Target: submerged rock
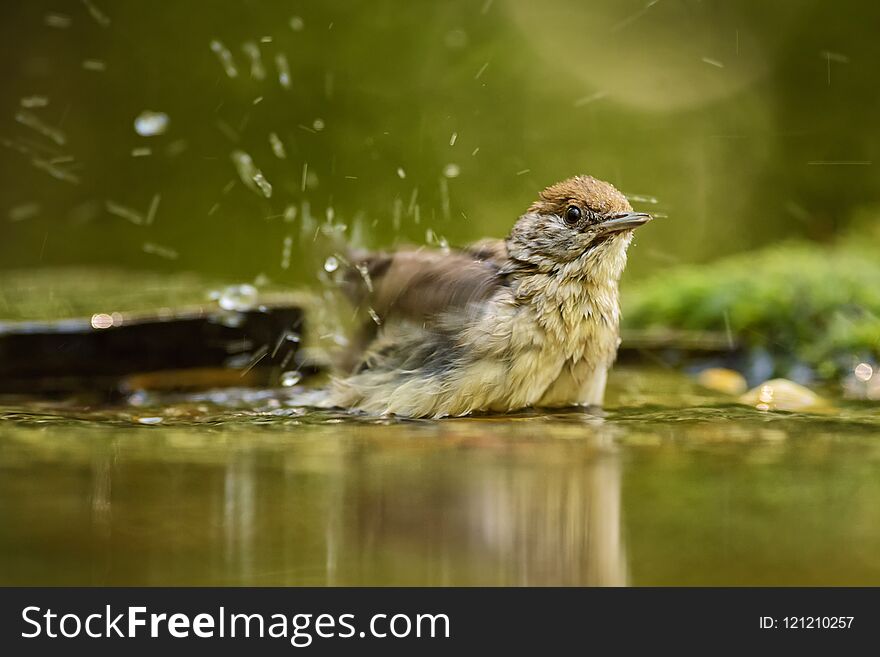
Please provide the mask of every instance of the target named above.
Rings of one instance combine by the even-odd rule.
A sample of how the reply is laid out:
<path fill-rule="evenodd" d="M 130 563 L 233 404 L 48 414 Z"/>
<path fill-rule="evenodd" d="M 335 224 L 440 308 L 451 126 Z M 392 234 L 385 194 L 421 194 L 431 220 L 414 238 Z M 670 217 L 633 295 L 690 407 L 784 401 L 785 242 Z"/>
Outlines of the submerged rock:
<path fill-rule="evenodd" d="M 763 411 L 825 411 L 830 409 L 829 402 L 809 389 L 790 380 L 778 378 L 766 381 L 745 393 L 738 399 L 742 403 Z"/>

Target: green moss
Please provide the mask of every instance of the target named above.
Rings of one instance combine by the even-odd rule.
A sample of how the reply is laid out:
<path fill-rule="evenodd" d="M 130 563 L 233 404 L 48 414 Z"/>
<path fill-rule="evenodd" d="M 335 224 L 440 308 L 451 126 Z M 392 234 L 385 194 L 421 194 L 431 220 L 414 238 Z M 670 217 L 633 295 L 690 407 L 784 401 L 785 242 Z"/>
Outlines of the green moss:
<path fill-rule="evenodd" d="M 684 266 L 660 272 L 628 289 L 624 295 L 624 323 L 629 328 L 688 329 L 704 331 L 731 331 L 742 344 L 751 349 L 761 348 L 773 355 L 780 371 L 796 363 L 806 364 L 823 376 L 834 375 L 849 367 L 855 358 L 880 360 L 880 261 L 868 252 L 851 244 L 834 248 L 805 244 L 789 243 L 727 258 L 712 264 Z"/>
<path fill-rule="evenodd" d="M 220 281 L 185 272 L 175 274 L 92 267 L 67 267 L 0 271 L 0 321 L 55 321 L 64 319 L 89 317 L 94 313 L 157 313 L 164 308 L 179 310 L 194 307 L 217 307 L 210 294 L 230 284 L 241 284 L 249 281 Z M 307 295 L 291 292 L 280 285 L 265 281 L 259 281 L 259 303 L 305 303 Z"/>

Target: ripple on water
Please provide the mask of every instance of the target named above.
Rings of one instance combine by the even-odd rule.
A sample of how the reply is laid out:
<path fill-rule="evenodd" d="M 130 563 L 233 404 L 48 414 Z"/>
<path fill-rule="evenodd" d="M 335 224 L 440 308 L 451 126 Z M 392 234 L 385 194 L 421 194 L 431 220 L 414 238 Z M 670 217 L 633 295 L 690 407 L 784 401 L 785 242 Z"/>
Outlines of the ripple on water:
<path fill-rule="evenodd" d="M 87 427 L 140 427 L 158 431 L 179 427 L 211 427 L 238 430 L 261 426 L 383 425 L 394 426 L 454 425 L 461 427 L 507 429 L 522 427 L 548 438 L 571 435 L 565 427 L 603 427 L 619 436 L 651 430 L 712 427 L 713 441 L 721 439 L 741 440 L 744 433 L 773 426 L 800 435 L 808 435 L 820 432 L 861 432 L 879 427 L 880 420 L 871 404 L 849 402 L 841 406 L 835 414 L 821 414 L 762 411 L 735 403 L 679 407 L 646 404 L 606 409 L 531 409 L 505 414 L 485 414 L 439 421 L 375 416 L 338 409 L 316 409 L 297 405 L 297 397 L 305 389 L 295 386 L 281 389 L 224 389 L 192 394 L 141 394 L 133 396 L 131 404 L 100 406 L 63 402 L 27 400 L 0 408 L 0 422 L 20 427 L 70 426 Z"/>

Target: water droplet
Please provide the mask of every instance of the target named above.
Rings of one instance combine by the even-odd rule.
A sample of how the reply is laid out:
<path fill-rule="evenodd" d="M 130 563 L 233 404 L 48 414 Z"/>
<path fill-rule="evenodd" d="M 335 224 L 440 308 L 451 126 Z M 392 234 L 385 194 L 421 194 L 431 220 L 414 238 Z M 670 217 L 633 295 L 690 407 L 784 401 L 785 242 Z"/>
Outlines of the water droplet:
<path fill-rule="evenodd" d="M 294 386 L 302 380 L 302 376 L 299 372 L 295 371 L 289 371 L 281 374 L 280 382 L 283 387 L 290 387 Z"/>
<path fill-rule="evenodd" d="M 283 243 L 281 264 L 281 268 L 285 270 L 289 269 L 292 249 L 293 241 L 293 237 L 289 235 L 284 237 Z"/>
<path fill-rule="evenodd" d="M 286 150 L 283 143 L 279 137 L 276 133 L 272 132 L 269 136 L 270 144 L 274 154 L 280 159 L 286 159 Z"/>
<path fill-rule="evenodd" d="M 169 122 L 169 117 L 166 113 L 148 110 L 144 110 L 141 114 L 137 116 L 134 122 L 135 131 L 142 136 L 155 136 L 163 134 L 167 129 Z"/>
<path fill-rule="evenodd" d="M 63 146 L 67 139 L 64 133 L 59 129 L 49 125 L 44 122 L 37 116 L 30 112 L 22 110 L 16 113 L 15 118 L 18 122 L 32 129 L 55 142 L 59 146 Z M 57 164 L 57 162 L 50 162 L 50 164 Z"/>
<path fill-rule="evenodd" d="M 321 131 L 324 129 L 325 125 L 324 121 L 320 118 L 316 118 L 313 122 L 313 127 L 315 131 Z"/>
<path fill-rule="evenodd" d="M 35 108 L 46 107 L 49 103 L 49 99 L 44 96 L 35 95 L 33 96 L 24 97 L 20 99 L 20 105 L 24 108 Z"/>
<path fill-rule="evenodd" d="M 240 178 L 245 185 L 253 191 L 267 198 L 271 198 L 273 189 L 271 184 L 267 181 L 262 172 L 255 165 L 250 155 L 243 151 L 237 150 L 230 154 L 238 172 Z"/>
<path fill-rule="evenodd" d="M 71 26 L 72 21 L 69 16 L 62 14 L 51 13 L 44 16 L 44 21 L 47 26 L 59 29 L 65 29 Z"/>
<path fill-rule="evenodd" d="M 454 163 L 451 163 L 446 165 L 443 171 L 443 175 L 448 178 L 453 178 L 458 177 L 460 173 L 460 166 Z"/>
<path fill-rule="evenodd" d="M 103 27 L 108 27 L 111 23 L 110 18 L 106 15 L 90 0 L 82 0 L 87 9 L 94 20 Z"/>
<path fill-rule="evenodd" d="M 285 89 L 291 89 L 291 80 L 289 64 L 286 56 L 282 53 L 278 53 L 275 58 L 276 66 L 278 73 L 279 84 Z"/>
<path fill-rule="evenodd" d="M 304 26 L 304 22 L 302 18 L 298 16 L 292 16 L 289 22 L 290 29 L 294 31 L 299 31 L 303 30 Z"/>
<path fill-rule="evenodd" d="M 236 78 L 238 74 L 231 52 L 226 47 L 223 43 L 215 39 L 210 42 L 210 48 L 217 56 L 227 76 L 231 78 Z"/>
<path fill-rule="evenodd" d="M 136 420 L 139 424 L 148 425 L 157 425 L 163 422 L 163 417 L 141 417 Z"/>
<path fill-rule="evenodd" d="M 861 381 L 866 382 L 872 378 L 874 373 L 873 368 L 870 364 L 863 362 L 857 365 L 854 370 L 854 374 L 857 379 Z"/>
<path fill-rule="evenodd" d="M 251 67 L 250 72 L 251 78 L 258 80 L 263 80 L 266 75 L 265 69 L 262 61 L 261 54 L 258 44 L 252 41 L 247 41 L 242 46 L 242 50 L 250 61 Z"/>
<path fill-rule="evenodd" d="M 248 284 L 237 285 L 229 286 L 220 291 L 216 298 L 220 307 L 225 310 L 229 310 L 242 312 L 250 310 L 256 305 L 258 294 L 256 287 Z"/>
<path fill-rule="evenodd" d="M 83 69 L 95 72 L 102 72 L 106 70 L 106 62 L 99 60 L 89 59 L 82 62 Z"/>
<path fill-rule="evenodd" d="M 10 221 L 23 221 L 39 215 L 42 206 L 35 202 L 28 202 L 11 208 L 8 213 L 8 217 Z"/>
<path fill-rule="evenodd" d="M 339 262 L 337 258 L 333 256 L 329 256 L 325 261 L 324 266 L 324 270 L 329 273 L 335 272 L 339 266 Z"/>
<path fill-rule="evenodd" d="M 399 167 L 397 169 L 397 174 L 401 179 L 405 179 L 406 177 L 406 173 L 403 168 Z"/>
<path fill-rule="evenodd" d="M 179 256 L 178 252 L 174 249 L 150 242 L 146 242 L 142 245 L 142 249 L 145 253 L 153 255 L 169 260 L 176 260 Z"/>
<path fill-rule="evenodd" d="M 356 268 L 363 280 L 368 291 L 368 292 L 372 293 L 374 290 L 371 276 L 368 269 L 367 265 L 363 264 L 357 264 Z"/>
<path fill-rule="evenodd" d="M 136 225 L 144 225 L 145 219 L 141 213 L 122 205 L 108 199 L 105 203 L 105 207 L 109 213 L 124 219 Z"/>
<path fill-rule="evenodd" d="M 113 318 L 110 314 L 104 313 L 97 313 L 92 315 L 90 323 L 93 329 L 106 329 L 113 326 Z"/>

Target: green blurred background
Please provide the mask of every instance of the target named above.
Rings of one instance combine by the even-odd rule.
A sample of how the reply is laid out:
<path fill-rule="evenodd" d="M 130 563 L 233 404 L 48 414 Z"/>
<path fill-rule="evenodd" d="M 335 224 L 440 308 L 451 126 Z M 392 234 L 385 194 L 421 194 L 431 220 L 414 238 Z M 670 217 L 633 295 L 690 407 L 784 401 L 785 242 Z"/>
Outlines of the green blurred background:
<path fill-rule="evenodd" d="M 706 390 L 672 368 L 614 368 L 605 421 L 580 413 L 372 425 L 350 415 L 301 414 L 276 391 L 246 391 L 184 401 L 132 395 L 125 406 L 54 406 L 28 399 L 0 409 L 0 582 L 32 584 L 880 584 L 877 386 L 880 357 L 880 278 L 876 150 L 880 4 L 860 1 L 540 1 L 3 0 L 0 4 L 0 319 L 53 318 L 132 309 L 127 294 L 148 308 L 180 305 L 193 291 L 205 297 L 216 281 L 269 280 L 296 288 L 316 282 L 331 243 L 315 235 L 340 232 L 370 247 L 503 236 L 543 186 L 581 172 L 607 179 L 660 219 L 638 231 L 623 297 L 635 326 L 709 330 L 741 339 L 744 353 L 733 365 L 755 386 L 774 373 L 805 383 L 836 372 L 846 376 L 827 407 L 797 414 L 765 413 Z M 134 120 L 146 110 L 165 113 L 170 121 L 162 135 L 139 136 Z M 273 188 L 269 199 L 235 168 L 246 152 Z M 728 254 L 744 254 L 718 266 L 676 268 L 677 263 L 709 263 Z M 214 50 L 228 49 L 236 75 L 231 78 Z M 289 89 L 279 82 L 278 56 L 289 66 Z M 84 264 L 85 276 L 53 268 Z"/>
<path fill-rule="evenodd" d="M 880 4 L 865 2 L 654 1 L 396 1 L 296 2 L 233 0 L 166 2 L 139 0 L 30 0 L 0 4 L 2 101 L 0 213 L 0 267 L 11 268 L 90 263 L 156 271 L 192 271 L 215 277 L 249 281 L 261 274 L 283 284 L 300 285 L 315 279 L 315 225 L 329 220 L 369 246 L 447 239 L 452 244 L 503 234 L 544 185 L 585 172 L 611 181 L 643 208 L 662 217 L 639 234 L 628 275 L 635 278 L 679 262 L 700 262 L 793 236 L 827 242 L 871 209 L 880 197 L 876 168 L 878 72 Z M 274 189 L 269 199 L 241 182 L 231 156 L 235 150 L 248 153 Z M 170 121 L 163 135 L 138 136 L 133 121 L 144 110 L 165 112 Z M 108 210 L 108 202 L 146 215 L 156 195 L 160 200 L 152 225 L 137 225 Z M 216 40 L 229 50 L 238 75 L 230 78 L 210 44 Z M 33 118 L 62 132 L 62 145 L 29 126 Z M 289 89 L 279 83 L 278 55 L 290 64 Z M 286 158 L 275 156 L 269 134 L 282 140 Z M 289 237 L 290 263 L 283 263 L 285 237 Z"/>

